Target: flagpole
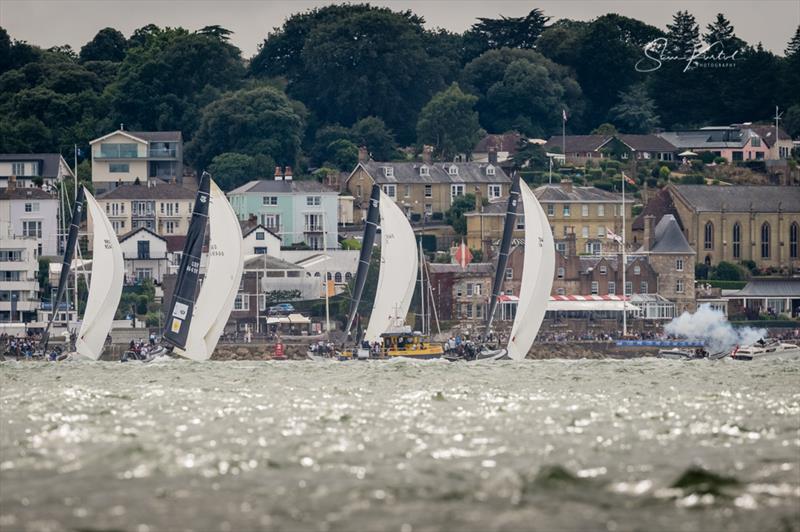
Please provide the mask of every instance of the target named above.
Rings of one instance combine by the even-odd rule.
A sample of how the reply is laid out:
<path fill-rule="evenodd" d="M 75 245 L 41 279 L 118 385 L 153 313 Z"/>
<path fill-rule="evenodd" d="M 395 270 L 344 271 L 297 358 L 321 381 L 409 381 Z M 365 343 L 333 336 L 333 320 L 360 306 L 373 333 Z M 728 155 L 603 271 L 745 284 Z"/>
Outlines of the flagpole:
<path fill-rule="evenodd" d="M 564 109 L 562 109 L 562 152 L 564 156 L 564 161 L 566 164 L 566 140 L 565 131 L 566 117 L 566 113 Z"/>
<path fill-rule="evenodd" d="M 625 182 L 626 180 L 624 172 L 622 172 L 622 242 L 622 269 L 623 291 L 623 337 L 627 337 L 627 300 L 626 265 L 627 267 L 626 258 L 625 240 L 626 222 L 625 199 Z"/>

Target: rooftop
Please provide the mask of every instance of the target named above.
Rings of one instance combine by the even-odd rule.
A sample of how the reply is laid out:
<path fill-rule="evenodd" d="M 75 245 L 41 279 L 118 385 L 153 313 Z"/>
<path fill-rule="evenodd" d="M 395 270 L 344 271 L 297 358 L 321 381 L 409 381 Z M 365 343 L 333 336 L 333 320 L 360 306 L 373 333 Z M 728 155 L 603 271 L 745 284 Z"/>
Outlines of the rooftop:
<path fill-rule="evenodd" d="M 98 196 L 98 199 L 107 200 L 192 200 L 196 197 L 196 191 L 191 190 L 180 185 L 172 183 L 165 183 L 156 181 L 149 184 L 123 184 Z"/>
<path fill-rule="evenodd" d="M 567 135 L 566 137 L 560 136 L 554 136 L 550 138 L 544 146 L 548 152 L 556 148 L 560 149 L 565 149 L 567 153 L 582 152 L 590 152 L 598 149 L 613 137 L 610 135 Z"/>
<path fill-rule="evenodd" d="M 319 193 L 338 194 L 338 191 L 314 180 L 283 180 L 264 179 L 260 180 L 253 180 L 235 189 L 228 193 L 229 195 L 249 193 L 283 193 L 287 194 L 298 193 Z"/>
<path fill-rule="evenodd" d="M 24 188 L 18 187 L 13 187 L 11 188 L 4 188 L 0 189 L 0 200 L 57 200 L 57 197 L 37 187 L 28 187 Z"/>
<path fill-rule="evenodd" d="M 244 262 L 244 271 L 253 270 L 304 270 L 301 266 L 288 262 L 266 254 L 261 254 L 247 257 Z"/>
<path fill-rule="evenodd" d="M 800 298 L 800 280 L 796 279 L 753 279 L 746 286 L 737 292 L 729 295 L 733 298 L 740 297 L 761 297 L 790 298 Z"/>
<path fill-rule="evenodd" d="M 27 162 L 34 161 L 39 162 L 40 171 L 38 177 L 55 178 L 59 176 L 59 168 L 63 157 L 58 153 L 33 153 L 31 154 L 0 154 L 0 162 L 8 162 L 23 161 Z M 67 172 L 71 173 L 65 162 L 65 167 L 67 167 Z M 28 176 L 17 176 L 21 178 L 28 178 Z"/>
<path fill-rule="evenodd" d="M 593 186 L 566 186 L 563 184 L 552 184 L 543 185 L 535 189 L 534 193 L 539 201 L 543 203 L 549 203 L 558 202 L 562 203 L 575 202 L 582 202 L 621 203 L 622 198 L 621 194 L 609 192 Z M 626 203 L 633 203 L 634 201 L 630 196 L 626 198 Z"/>
<path fill-rule="evenodd" d="M 647 252 L 652 253 L 695 254 L 685 237 L 674 215 L 668 214 L 662 217 L 655 227 L 654 236 L 651 248 L 648 250 L 643 246 L 637 251 L 638 253 Z"/>
<path fill-rule="evenodd" d="M 428 263 L 428 267 L 431 273 L 435 274 L 440 273 L 471 274 L 474 275 L 490 274 L 494 274 L 494 265 L 491 263 L 477 263 L 473 262 L 468 264 L 465 268 L 458 264 Z"/>
<path fill-rule="evenodd" d="M 762 213 L 773 212 L 787 212 L 800 213 L 800 187 L 792 186 L 748 185 L 726 186 L 692 185 L 671 185 L 669 190 L 683 200 L 698 212 L 719 212 L 723 210 L 731 212 L 747 212 L 754 210 Z"/>
<path fill-rule="evenodd" d="M 511 180 L 501 167 L 487 163 L 470 162 L 462 163 L 447 163 L 437 162 L 429 164 L 418 162 L 377 162 L 371 160 L 365 163 L 360 163 L 356 168 L 361 167 L 379 184 L 407 183 L 412 184 L 427 184 L 450 183 L 454 184 L 477 183 L 511 183 Z M 427 167 L 427 173 L 421 172 L 421 167 Z M 454 173 L 450 172 L 452 167 Z M 386 169 L 391 169 L 389 173 Z"/>
<path fill-rule="evenodd" d="M 681 228 L 683 229 L 677 210 L 674 205 L 673 199 L 668 190 L 662 189 L 652 196 L 645 206 L 641 213 L 635 218 L 632 224 L 632 230 L 636 231 L 644 229 L 644 220 L 645 216 L 650 215 L 654 216 L 656 221 L 659 221 L 665 214 L 669 214 L 673 215 Z"/>

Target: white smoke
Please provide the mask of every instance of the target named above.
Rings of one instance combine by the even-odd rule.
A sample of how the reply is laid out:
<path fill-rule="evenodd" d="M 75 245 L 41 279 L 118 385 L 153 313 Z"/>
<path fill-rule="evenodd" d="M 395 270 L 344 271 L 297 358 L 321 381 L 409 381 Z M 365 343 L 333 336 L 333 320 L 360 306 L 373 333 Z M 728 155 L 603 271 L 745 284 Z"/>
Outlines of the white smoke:
<path fill-rule="evenodd" d="M 708 303 L 700 306 L 694 314 L 686 312 L 674 319 L 664 327 L 664 331 L 668 336 L 685 338 L 691 341 L 704 341 L 707 349 L 712 353 L 731 349 L 736 345 L 749 345 L 762 338 L 766 337 L 766 329 L 755 329 L 750 327 L 734 328 L 727 320 L 722 311 L 712 309 Z"/>

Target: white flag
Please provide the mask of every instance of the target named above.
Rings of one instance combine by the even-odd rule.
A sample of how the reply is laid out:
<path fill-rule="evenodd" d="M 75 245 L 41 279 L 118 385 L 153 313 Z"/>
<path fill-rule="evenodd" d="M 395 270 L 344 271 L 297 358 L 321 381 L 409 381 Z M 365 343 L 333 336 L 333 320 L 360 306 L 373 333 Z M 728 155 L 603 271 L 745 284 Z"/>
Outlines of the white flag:
<path fill-rule="evenodd" d="M 607 238 L 615 241 L 619 243 L 622 243 L 622 237 L 618 235 L 612 231 L 607 229 L 606 236 Z"/>
<path fill-rule="evenodd" d="M 562 108 L 562 117 L 563 121 L 567 122 L 567 115 L 566 110 Z"/>

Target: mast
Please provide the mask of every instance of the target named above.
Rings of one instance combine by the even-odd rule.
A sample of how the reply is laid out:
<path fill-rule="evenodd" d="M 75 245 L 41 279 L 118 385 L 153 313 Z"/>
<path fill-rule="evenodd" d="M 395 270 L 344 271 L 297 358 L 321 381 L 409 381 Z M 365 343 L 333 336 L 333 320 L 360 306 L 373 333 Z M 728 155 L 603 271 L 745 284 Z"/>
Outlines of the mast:
<path fill-rule="evenodd" d="M 425 312 L 425 301 L 426 295 L 424 281 L 424 275 L 423 266 L 424 256 L 422 246 L 422 241 L 420 237 L 419 244 L 419 248 L 420 258 L 419 263 L 420 285 L 420 299 L 421 321 L 421 332 L 424 336 L 425 332 L 425 321 L 426 317 Z"/>
<path fill-rule="evenodd" d="M 625 239 L 626 227 L 625 191 L 625 187 L 626 177 L 623 171 L 622 173 L 622 236 L 622 263 L 623 297 L 623 338 L 627 336 L 627 298 L 626 267 L 627 266 L 626 259 Z"/>
<path fill-rule="evenodd" d="M 368 211 L 364 231 L 356 278 L 350 308 L 345 334 L 349 335 L 356 315 L 365 284 L 368 271 L 376 233 L 380 216 L 379 210 L 380 194 L 380 186 L 377 184 L 373 184 L 370 198 Z"/>
<path fill-rule="evenodd" d="M 519 176 L 515 175 L 513 179 L 509 195 L 502 238 L 492 290 L 491 300 L 486 319 L 486 334 L 489 333 L 500 294 L 505 273 L 513 232 L 515 226 L 516 218 L 517 204 L 519 199 L 520 191 Z"/>
<path fill-rule="evenodd" d="M 183 349 L 186 345 L 189 328 L 192 319 L 200 273 L 200 265 L 208 218 L 210 192 L 210 176 L 207 172 L 203 172 L 194 204 L 191 220 L 170 305 L 166 314 L 169 327 L 163 334 L 163 338 L 174 346 Z"/>
<path fill-rule="evenodd" d="M 85 199 L 82 185 L 77 192 L 69 228 L 66 247 L 64 253 L 57 292 L 53 304 L 51 316 L 42 338 L 43 340 L 43 350 L 46 351 L 49 340 L 49 332 L 60 307 L 60 303 L 66 291 L 69 279 L 71 264 L 78 236 L 78 231 L 82 218 Z M 78 303 L 76 298 L 75 304 L 77 309 Z"/>

